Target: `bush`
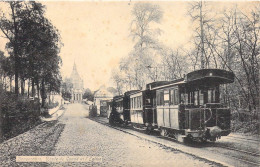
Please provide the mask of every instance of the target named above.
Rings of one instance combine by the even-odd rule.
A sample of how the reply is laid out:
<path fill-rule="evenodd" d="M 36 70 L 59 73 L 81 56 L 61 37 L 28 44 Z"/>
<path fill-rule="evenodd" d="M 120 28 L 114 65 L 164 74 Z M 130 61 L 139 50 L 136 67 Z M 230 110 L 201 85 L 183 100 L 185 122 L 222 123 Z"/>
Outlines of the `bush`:
<path fill-rule="evenodd" d="M 47 103 L 45 106 L 45 108 L 50 109 L 57 107 L 59 103 L 57 102 L 54 103 L 50 102 L 51 103 Z"/>
<path fill-rule="evenodd" d="M 18 97 L 13 93 L 2 91 L 4 90 L 0 88 L 0 124 L 1 131 L 0 141 L 13 137 L 29 129 L 39 123 L 40 123 L 40 118 L 39 120 L 40 112 L 40 104 L 39 99 L 37 99 L 31 100 L 24 96 L 18 96 Z"/>
<path fill-rule="evenodd" d="M 242 133 L 246 133 L 252 135 L 258 134 L 259 136 L 259 125 L 258 118 L 255 117 L 252 113 L 240 110 L 241 111 L 232 113 L 231 124 L 231 130 L 234 132 Z"/>

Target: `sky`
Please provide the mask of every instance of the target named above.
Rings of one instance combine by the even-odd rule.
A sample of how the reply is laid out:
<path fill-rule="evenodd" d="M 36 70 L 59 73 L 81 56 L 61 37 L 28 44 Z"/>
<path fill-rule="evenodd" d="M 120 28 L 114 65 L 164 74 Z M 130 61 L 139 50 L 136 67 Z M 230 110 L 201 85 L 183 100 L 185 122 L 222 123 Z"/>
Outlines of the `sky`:
<path fill-rule="evenodd" d="M 59 31 L 64 45 L 61 49 L 60 55 L 62 59 L 61 73 L 64 78 L 70 76 L 75 61 L 79 75 L 80 75 L 84 81 L 84 87 L 89 88 L 93 91 L 98 89 L 101 85 L 114 86 L 110 78 L 112 69 L 119 66 L 120 57 L 121 58 L 128 55 L 133 48 L 134 43 L 130 36 L 130 25 L 133 18 L 131 12 L 133 7 L 136 2 L 122 1 L 117 2 L 87 1 L 49 1 L 45 2 L 41 2 L 46 6 L 46 17 L 50 19 L 53 24 Z M 192 23 L 189 16 L 187 14 L 188 6 L 188 2 L 171 2 L 167 1 L 161 2 L 151 2 L 160 6 L 164 13 L 161 23 L 155 26 L 161 29 L 162 33 L 159 39 L 163 44 L 171 48 L 176 48 L 184 46 L 191 40 L 192 34 Z M 222 8 L 231 4 L 232 3 L 219 2 L 215 4 L 218 8 Z M 4 50 L 5 44 L 5 40 L 0 37 L 0 50 Z M 239 5 L 249 9 L 250 7 L 249 2 L 239 2 Z"/>

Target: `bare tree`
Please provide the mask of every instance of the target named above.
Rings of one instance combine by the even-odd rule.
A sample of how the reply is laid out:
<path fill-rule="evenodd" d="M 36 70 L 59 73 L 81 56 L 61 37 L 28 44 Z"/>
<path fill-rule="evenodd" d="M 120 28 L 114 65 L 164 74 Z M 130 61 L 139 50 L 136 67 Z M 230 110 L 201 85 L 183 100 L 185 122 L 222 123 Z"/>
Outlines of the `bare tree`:
<path fill-rule="evenodd" d="M 115 69 L 113 69 L 112 74 L 112 79 L 115 84 L 116 84 L 116 88 L 118 95 L 122 95 L 123 94 L 124 80 L 126 79 L 124 79 L 122 74 L 119 70 Z"/>
<path fill-rule="evenodd" d="M 164 49 L 163 53 L 162 51 L 163 61 L 163 75 L 166 81 L 167 80 L 173 80 L 178 79 L 183 77 L 183 76 L 188 70 L 189 63 L 187 62 L 186 58 L 180 49 L 173 50 L 168 48 L 169 49 Z"/>
<path fill-rule="evenodd" d="M 202 1 L 196 1 L 198 2 L 194 2 L 190 3 L 190 7 L 189 8 L 188 13 L 191 17 L 195 25 L 195 31 L 194 29 L 195 35 L 194 40 L 195 50 L 195 54 L 193 53 L 192 56 L 196 56 L 198 57 L 193 59 L 198 60 L 200 60 L 200 69 L 209 68 L 211 64 L 210 62 L 212 61 L 214 62 L 213 66 L 217 66 L 217 61 L 213 51 L 212 53 L 208 45 L 209 42 L 213 42 L 217 33 L 216 30 L 213 25 L 214 21 L 214 17 L 212 12 L 210 11 L 209 7 L 208 2 Z M 200 58 L 198 58 L 199 55 Z"/>
<path fill-rule="evenodd" d="M 237 42 L 235 49 L 237 53 L 237 57 L 240 61 L 242 66 L 241 71 L 243 73 L 239 73 L 243 78 L 243 82 L 245 83 L 247 91 L 247 97 L 248 101 L 247 102 L 248 108 L 251 112 L 252 110 L 256 111 L 256 108 L 259 104 L 258 98 L 259 100 L 259 72 L 260 68 L 259 64 L 260 58 L 259 59 L 260 53 L 260 43 L 259 39 L 260 33 L 260 22 L 259 9 L 255 8 L 257 9 L 251 11 L 250 15 L 247 15 L 241 12 L 240 11 L 240 16 L 236 15 L 234 26 L 235 28 L 235 35 Z"/>
<path fill-rule="evenodd" d="M 137 41 L 135 48 L 144 49 L 142 48 L 149 47 L 156 48 L 157 46 L 157 42 L 156 35 L 160 34 L 161 30 L 159 29 L 151 29 L 150 26 L 151 23 L 160 23 L 163 13 L 161 9 L 158 5 L 156 5 L 149 3 L 136 3 L 132 11 L 132 14 L 134 18 L 131 24 L 131 37 L 132 35 L 134 41 Z"/>
<path fill-rule="evenodd" d="M 120 69 L 122 73 L 124 73 L 126 79 L 125 83 L 127 84 L 130 89 L 134 87 L 141 90 L 143 86 L 150 80 L 151 76 L 151 69 L 147 66 L 155 66 L 154 57 L 158 56 L 158 52 L 161 48 L 157 38 L 160 34 L 161 30 L 157 28 L 157 29 L 151 27 L 151 23 L 160 23 L 163 13 L 160 7 L 156 5 L 149 3 L 137 3 L 133 8 L 132 13 L 133 19 L 131 23 L 130 30 L 130 34 L 132 38 L 135 43 L 134 47 L 127 57 L 123 58 L 120 63 Z"/>

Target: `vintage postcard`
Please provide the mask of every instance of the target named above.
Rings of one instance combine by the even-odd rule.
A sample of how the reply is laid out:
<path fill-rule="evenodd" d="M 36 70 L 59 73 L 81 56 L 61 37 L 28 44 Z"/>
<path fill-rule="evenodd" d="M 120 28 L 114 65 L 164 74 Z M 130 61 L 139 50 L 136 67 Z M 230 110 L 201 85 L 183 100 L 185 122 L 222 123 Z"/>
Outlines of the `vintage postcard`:
<path fill-rule="evenodd" d="M 130 0 L 122 1 L 98 0 L 66 1 L 33 1 L 0 1 L 0 163 L 0 167 L 33 166 L 65 166 L 109 166 L 138 166 L 142 167 L 155 166 L 183 167 L 188 166 L 217 166 L 254 167 L 260 165 L 259 137 L 260 91 L 260 3 L 256 1 L 146 1 Z"/>

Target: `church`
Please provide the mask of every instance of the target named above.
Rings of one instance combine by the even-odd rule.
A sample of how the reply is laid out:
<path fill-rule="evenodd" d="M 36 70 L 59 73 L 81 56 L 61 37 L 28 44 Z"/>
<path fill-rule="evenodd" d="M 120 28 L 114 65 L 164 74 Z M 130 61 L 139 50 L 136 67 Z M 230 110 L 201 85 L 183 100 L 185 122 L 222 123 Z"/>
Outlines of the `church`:
<path fill-rule="evenodd" d="M 70 76 L 70 80 L 73 85 L 72 91 L 71 94 L 71 101 L 74 102 L 82 102 L 83 98 L 84 90 L 84 83 L 79 74 L 78 73 L 77 68 L 75 62 L 74 63 L 74 64 L 72 72 Z"/>

